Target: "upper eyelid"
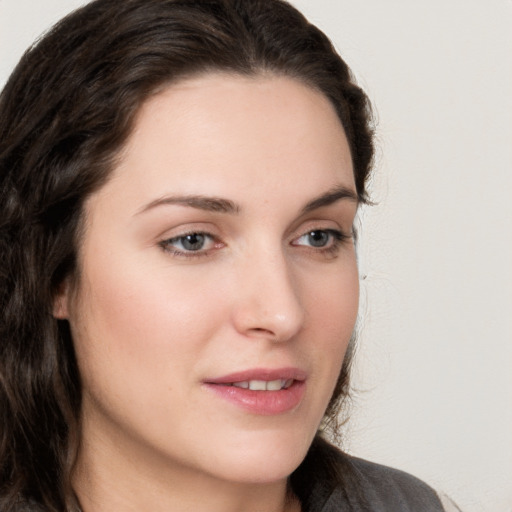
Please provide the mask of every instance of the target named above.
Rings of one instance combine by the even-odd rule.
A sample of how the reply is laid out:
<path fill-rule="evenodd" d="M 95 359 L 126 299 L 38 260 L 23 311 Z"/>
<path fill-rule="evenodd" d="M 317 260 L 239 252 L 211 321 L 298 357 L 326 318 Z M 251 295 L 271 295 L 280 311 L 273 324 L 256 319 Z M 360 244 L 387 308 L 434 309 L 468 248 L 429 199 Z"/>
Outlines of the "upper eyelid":
<path fill-rule="evenodd" d="M 211 238 L 215 238 L 215 235 L 207 231 L 203 230 L 187 230 L 187 231 L 173 235 L 165 237 L 168 240 L 173 240 L 183 238 L 187 236 L 194 235 L 203 235 Z"/>
<path fill-rule="evenodd" d="M 201 235 L 206 237 L 210 239 L 214 243 L 220 239 L 213 234 L 205 231 L 199 230 L 192 230 L 185 232 L 175 235 L 166 237 L 165 236 L 161 243 L 169 242 L 182 239 L 188 236 L 193 235 Z"/>
<path fill-rule="evenodd" d="M 190 222 L 160 231 L 160 233 L 154 238 L 158 241 L 164 241 L 182 237 L 192 234 L 203 234 L 211 236 L 213 238 L 222 238 L 222 236 L 218 234 L 219 230 L 214 227 L 210 222 Z"/>
<path fill-rule="evenodd" d="M 303 220 L 295 227 L 291 230 L 291 234 L 287 238 L 292 240 L 304 235 L 312 231 L 318 230 L 329 231 L 338 231 L 344 234 L 351 234 L 352 230 L 352 223 L 349 230 L 344 229 L 341 220 L 343 219 L 334 218 L 328 217 L 330 218 L 314 218 Z"/>
<path fill-rule="evenodd" d="M 307 232 L 310 228 L 315 229 L 326 229 L 334 225 L 337 227 L 345 223 L 349 216 L 354 217 L 348 213 L 340 213 L 340 214 L 325 212 L 323 214 L 317 211 L 312 211 L 300 216 L 290 222 L 288 229 L 284 230 L 290 233 L 296 233 L 300 234 L 301 231 Z M 227 230 L 223 228 L 224 221 L 219 227 L 218 221 L 206 218 L 204 219 L 197 218 L 195 219 L 186 220 L 182 223 L 178 223 L 174 226 L 161 231 L 159 238 L 166 236 L 169 238 L 178 237 L 193 232 L 203 232 L 209 234 L 222 237 L 222 233 Z M 229 219 L 227 226 L 228 231 L 235 227 L 235 224 Z M 332 205 L 321 207 L 330 209 Z M 325 224 L 330 224 L 324 228 Z M 165 234 L 170 232 L 170 236 Z M 350 223 L 353 224 L 353 219 Z"/>
<path fill-rule="evenodd" d="M 314 229 L 309 229 L 299 236 L 292 239 L 292 242 L 295 242 L 300 239 L 308 235 L 313 232 L 318 231 L 322 231 L 328 233 L 334 239 L 331 243 L 341 242 L 348 239 L 352 238 L 352 232 L 348 233 L 342 229 L 324 228 L 312 228 Z"/>

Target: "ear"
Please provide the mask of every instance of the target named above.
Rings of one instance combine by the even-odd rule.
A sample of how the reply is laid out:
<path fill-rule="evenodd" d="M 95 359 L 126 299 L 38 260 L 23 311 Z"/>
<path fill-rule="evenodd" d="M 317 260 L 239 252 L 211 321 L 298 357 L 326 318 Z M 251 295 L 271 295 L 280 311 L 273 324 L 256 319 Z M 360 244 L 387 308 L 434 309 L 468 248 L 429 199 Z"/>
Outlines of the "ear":
<path fill-rule="evenodd" d="M 70 286 L 70 280 L 67 276 L 59 285 L 56 290 L 54 295 L 53 302 L 53 309 L 52 314 L 55 319 L 64 320 L 69 318 L 69 308 Z"/>

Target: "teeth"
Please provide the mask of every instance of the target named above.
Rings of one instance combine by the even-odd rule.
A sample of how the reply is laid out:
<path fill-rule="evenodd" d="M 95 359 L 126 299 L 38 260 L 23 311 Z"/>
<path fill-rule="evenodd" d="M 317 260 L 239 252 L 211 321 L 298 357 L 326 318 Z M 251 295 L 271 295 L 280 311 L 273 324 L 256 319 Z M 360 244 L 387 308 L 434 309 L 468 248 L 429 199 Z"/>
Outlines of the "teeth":
<path fill-rule="evenodd" d="M 249 381 L 242 381 L 244 382 L 239 382 L 233 383 L 233 386 L 242 388 L 247 389 L 249 388 Z"/>
<path fill-rule="evenodd" d="M 271 381 L 255 380 L 248 381 L 234 382 L 232 385 L 236 387 L 258 391 L 277 391 L 283 389 L 287 389 L 293 384 L 293 379 L 283 380 L 285 379 L 279 379 Z"/>
<path fill-rule="evenodd" d="M 278 390 L 282 389 L 283 385 L 283 381 L 281 380 L 273 380 L 275 381 L 271 381 L 267 382 L 266 387 L 267 390 L 272 391 Z"/>
<path fill-rule="evenodd" d="M 251 380 L 253 381 L 249 381 L 249 389 L 251 390 L 262 391 L 266 390 L 266 383 L 265 381 L 255 380 Z"/>

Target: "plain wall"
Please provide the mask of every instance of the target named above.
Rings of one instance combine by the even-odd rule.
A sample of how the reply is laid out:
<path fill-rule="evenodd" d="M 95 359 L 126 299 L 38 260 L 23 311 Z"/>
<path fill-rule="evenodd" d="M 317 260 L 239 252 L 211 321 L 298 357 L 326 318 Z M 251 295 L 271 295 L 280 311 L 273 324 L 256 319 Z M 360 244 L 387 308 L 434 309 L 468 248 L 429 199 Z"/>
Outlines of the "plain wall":
<path fill-rule="evenodd" d="M 345 426 L 344 447 L 356 455 L 410 471 L 452 496 L 465 512 L 512 512 L 512 130 L 512 4 L 511 0 L 435 0 L 428 2 L 397 0 L 297 0 L 293 2 L 329 35 L 373 100 L 378 124 L 378 154 L 372 195 L 378 205 L 363 210 L 359 252 L 362 280 L 362 328 L 354 382 L 357 389 L 350 422 Z M 24 49 L 49 25 L 83 2 L 75 0 L 0 0 L 0 86 L 4 83 Z"/>
<path fill-rule="evenodd" d="M 360 271 L 368 276 L 363 282 L 363 331 L 361 336 L 356 384 L 359 390 L 346 437 L 347 447 L 355 454 L 411 471 L 452 496 L 466 512 L 512 512 L 512 40 L 512 2 L 503 0 L 435 0 L 430 2 L 366 0 L 361 1 L 298 0 L 294 3 L 331 36 L 374 101 L 378 125 L 379 155 L 376 162 L 374 198 L 379 204 L 364 211 Z"/>

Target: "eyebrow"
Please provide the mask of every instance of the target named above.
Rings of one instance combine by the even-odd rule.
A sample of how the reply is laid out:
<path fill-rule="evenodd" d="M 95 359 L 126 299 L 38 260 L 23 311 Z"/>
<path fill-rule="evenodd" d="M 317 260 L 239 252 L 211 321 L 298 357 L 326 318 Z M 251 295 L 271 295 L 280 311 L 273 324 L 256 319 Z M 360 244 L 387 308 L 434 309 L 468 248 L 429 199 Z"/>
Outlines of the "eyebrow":
<path fill-rule="evenodd" d="M 314 210 L 331 205 L 342 199 L 346 199 L 352 202 L 359 202 L 356 192 L 351 189 L 344 186 L 336 186 L 325 193 L 307 203 L 302 210 L 302 213 L 307 213 Z"/>
<path fill-rule="evenodd" d="M 164 205 L 177 205 L 186 206 L 206 211 L 222 213 L 230 213 L 232 214 L 239 213 L 240 208 L 237 204 L 230 200 L 221 198 L 199 195 L 189 195 L 185 196 L 168 196 L 157 199 L 144 206 L 137 214 L 142 213 L 159 206 Z"/>
<path fill-rule="evenodd" d="M 218 197 L 198 195 L 187 195 L 185 196 L 166 196 L 155 200 L 146 205 L 136 213 L 139 214 L 163 205 L 180 205 L 211 212 L 231 214 L 236 214 L 241 211 L 241 207 L 236 203 L 230 200 Z M 302 209 L 302 213 L 306 213 L 335 203 L 340 200 L 345 199 L 358 203 L 358 196 L 353 190 L 344 186 L 338 186 L 329 190 L 325 193 L 307 203 Z"/>

